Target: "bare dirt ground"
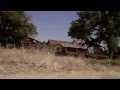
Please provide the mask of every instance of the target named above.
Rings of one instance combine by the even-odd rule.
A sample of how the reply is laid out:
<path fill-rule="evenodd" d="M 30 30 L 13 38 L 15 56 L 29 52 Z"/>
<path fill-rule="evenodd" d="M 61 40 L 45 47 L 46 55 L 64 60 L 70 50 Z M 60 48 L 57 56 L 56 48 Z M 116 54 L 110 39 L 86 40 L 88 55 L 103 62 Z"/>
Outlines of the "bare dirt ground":
<path fill-rule="evenodd" d="M 23 73 L 19 73 L 7 75 L 0 75 L 0 79 L 120 79 L 120 73 L 118 72 L 111 72 L 113 71 L 109 72 L 101 72 L 97 71 L 99 72 L 95 71 L 87 71 L 83 70 L 85 71 L 73 71 L 69 72 L 71 71 L 67 72 L 37 72 Z"/>

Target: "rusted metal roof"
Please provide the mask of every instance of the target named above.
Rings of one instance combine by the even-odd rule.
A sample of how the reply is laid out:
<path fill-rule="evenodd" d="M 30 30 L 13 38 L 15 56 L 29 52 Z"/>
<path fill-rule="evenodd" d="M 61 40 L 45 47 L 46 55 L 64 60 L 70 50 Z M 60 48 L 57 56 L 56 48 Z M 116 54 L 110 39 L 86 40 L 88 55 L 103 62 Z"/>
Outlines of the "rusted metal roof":
<path fill-rule="evenodd" d="M 64 47 L 79 48 L 86 49 L 87 48 L 86 45 L 79 45 L 81 44 L 71 42 L 65 41 L 51 40 L 48 40 L 48 43 L 46 44 L 53 46 L 54 45 L 58 45 L 58 44 L 63 46 Z"/>

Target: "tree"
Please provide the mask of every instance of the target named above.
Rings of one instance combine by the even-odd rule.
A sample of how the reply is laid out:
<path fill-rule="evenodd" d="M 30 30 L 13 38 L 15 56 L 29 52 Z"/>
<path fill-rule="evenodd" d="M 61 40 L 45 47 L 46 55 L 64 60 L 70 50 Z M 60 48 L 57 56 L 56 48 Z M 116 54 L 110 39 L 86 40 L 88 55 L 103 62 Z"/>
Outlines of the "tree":
<path fill-rule="evenodd" d="M 85 42 L 88 46 L 89 47 L 93 46 L 94 47 L 104 47 L 108 52 L 109 57 L 111 57 L 117 49 L 118 45 L 118 41 L 120 37 L 120 12 L 118 11 L 79 11 L 81 12 L 77 12 L 77 14 L 79 17 L 79 19 L 77 20 L 72 21 L 71 26 L 68 33 L 68 36 L 73 37 L 71 38 L 81 40 L 85 41 Z"/>
<path fill-rule="evenodd" d="M 4 44 L 6 44 L 8 42 L 18 43 L 23 39 L 27 37 L 32 36 L 37 34 L 35 25 L 30 22 L 31 17 L 28 15 L 23 11 L 0 11 L 0 41 Z"/>

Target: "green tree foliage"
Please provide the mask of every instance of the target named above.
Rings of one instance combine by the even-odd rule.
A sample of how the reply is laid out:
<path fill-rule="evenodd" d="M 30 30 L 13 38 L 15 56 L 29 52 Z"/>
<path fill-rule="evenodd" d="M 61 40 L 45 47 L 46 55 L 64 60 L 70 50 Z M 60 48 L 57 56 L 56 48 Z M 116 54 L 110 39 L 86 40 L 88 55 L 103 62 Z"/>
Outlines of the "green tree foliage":
<path fill-rule="evenodd" d="M 118 11 L 81 11 L 76 14 L 80 17 L 78 18 L 80 19 L 72 21 L 71 26 L 68 33 L 68 36 L 72 37 L 73 39 L 84 40 L 85 42 L 88 46 L 88 47 L 95 46 L 93 47 L 97 46 L 101 47 L 102 46 L 101 43 L 103 43 L 105 47 L 105 44 L 107 48 L 106 48 L 108 52 L 109 56 L 112 56 L 115 51 L 117 51 L 118 43 L 118 39 L 120 36 L 120 12 Z"/>
<path fill-rule="evenodd" d="M 37 34 L 35 25 L 30 22 L 30 18 L 32 18 L 23 11 L 0 11 L 0 40 L 2 43 L 11 42 L 17 43 L 19 42 L 23 39 L 27 37 L 32 36 Z"/>

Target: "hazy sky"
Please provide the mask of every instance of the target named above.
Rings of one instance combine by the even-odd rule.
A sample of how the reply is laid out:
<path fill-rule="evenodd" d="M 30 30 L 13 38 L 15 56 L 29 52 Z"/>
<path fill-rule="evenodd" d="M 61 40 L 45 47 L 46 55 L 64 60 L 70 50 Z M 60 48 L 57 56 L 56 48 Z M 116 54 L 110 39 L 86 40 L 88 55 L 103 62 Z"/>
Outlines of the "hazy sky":
<path fill-rule="evenodd" d="M 72 39 L 71 38 L 67 36 L 67 32 L 69 31 L 70 24 L 72 20 L 74 20 L 78 18 L 76 14 L 77 11 L 28 11 L 26 12 L 32 16 L 32 22 L 37 26 L 37 30 L 38 34 L 36 37 L 37 40 L 43 41 L 47 41 L 49 39 L 59 40 L 72 41 Z"/>

